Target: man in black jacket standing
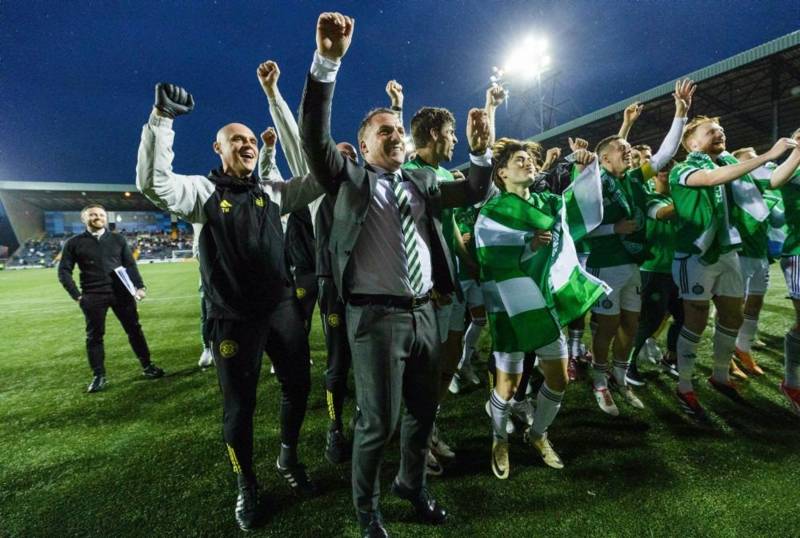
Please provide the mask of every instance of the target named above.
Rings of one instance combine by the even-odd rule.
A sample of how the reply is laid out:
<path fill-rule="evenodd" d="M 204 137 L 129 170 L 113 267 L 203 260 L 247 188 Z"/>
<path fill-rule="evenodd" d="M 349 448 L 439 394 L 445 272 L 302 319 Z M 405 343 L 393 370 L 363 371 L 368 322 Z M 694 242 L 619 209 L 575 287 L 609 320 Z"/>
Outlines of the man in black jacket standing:
<path fill-rule="evenodd" d="M 165 372 L 150 361 L 150 352 L 138 318 L 136 302 L 145 297 L 145 287 L 125 238 L 106 229 L 107 216 L 104 208 L 98 204 L 90 204 L 81 210 L 81 220 L 87 227 L 86 231 L 69 239 L 64 245 L 58 269 L 58 278 L 71 297 L 79 303 L 86 320 L 86 342 L 88 358 L 94 377 L 88 388 L 89 393 L 102 390 L 106 384 L 103 341 L 107 310 L 111 308 L 128 336 L 131 347 L 141 363 L 144 376 L 150 378 L 162 377 Z M 80 267 L 80 291 L 72 276 L 75 263 Z"/>

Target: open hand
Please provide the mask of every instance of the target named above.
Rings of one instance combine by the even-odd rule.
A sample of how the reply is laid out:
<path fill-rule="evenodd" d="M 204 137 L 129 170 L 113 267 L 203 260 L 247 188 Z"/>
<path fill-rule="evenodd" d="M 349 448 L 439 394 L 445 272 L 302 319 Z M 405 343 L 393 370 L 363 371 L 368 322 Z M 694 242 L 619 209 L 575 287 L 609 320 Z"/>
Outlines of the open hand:
<path fill-rule="evenodd" d="M 682 80 L 676 81 L 674 93 L 672 95 L 675 101 L 676 117 L 686 117 L 689 109 L 691 107 L 692 99 L 696 89 L 695 83 L 689 79 L 684 79 Z"/>

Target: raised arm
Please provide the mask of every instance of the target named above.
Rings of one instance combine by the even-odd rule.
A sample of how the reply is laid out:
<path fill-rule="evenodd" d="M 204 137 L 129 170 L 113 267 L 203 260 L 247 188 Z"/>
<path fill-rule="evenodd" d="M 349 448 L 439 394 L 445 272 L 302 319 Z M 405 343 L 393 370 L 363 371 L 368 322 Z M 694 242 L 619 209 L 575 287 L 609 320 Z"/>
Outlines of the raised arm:
<path fill-rule="evenodd" d="M 774 144 L 772 148 L 763 154 L 743 162 L 731 165 L 722 166 L 712 170 L 698 169 L 678 179 L 681 184 L 692 187 L 714 186 L 731 182 L 752 171 L 770 161 L 776 160 L 787 151 L 796 148 L 797 144 L 794 140 L 787 138 L 781 138 Z"/>
<path fill-rule="evenodd" d="M 688 111 L 690 109 L 693 95 L 696 89 L 696 85 L 689 79 L 676 81 L 675 90 L 673 94 L 675 105 L 675 115 L 670 129 L 656 152 L 649 161 L 650 175 L 653 175 L 666 165 L 674 156 L 679 148 L 683 129 L 686 123 Z"/>
<path fill-rule="evenodd" d="M 259 177 L 262 181 L 283 181 L 284 179 L 279 170 L 275 158 L 275 147 L 277 140 L 277 135 L 273 127 L 269 127 L 261 133 L 261 138 L 263 143 L 259 151 L 258 167 L 259 173 Z"/>
<path fill-rule="evenodd" d="M 309 173 L 308 167 L 302 147 L 298 125 L 288 105 L 281 94 L 278 87 L 278 80 L 280 76 L 280 69 L 275 61 L 268 61 L 261 64 L 257 71 L 259 82 L 268 99 L 270 115 L 277 130 L 277 135 L 293 176 L 303 176 Z"/>
<path fill-rule="evenodd" d="M 162 209 L 177 214 L 192 222 L 201 223 L 205 221 L 203 206 L 214 190 L 213 184 L 203 176 L 187 176 L 174 173 L 172 169 L 174 132 L 172 128 L 173 118 L 188 113 L 193 109 L 194 103 L 192 96 L 182 88 L 170 84 L 158 83 L 156 87 L 156 102 L 147 124 L 143 128 L 138 153 L 136 172 L 136 186 L 145 196 Z"/>
<path fill-rule="evenodd" d="M 772 172 L 770 179 L 770 188 L 775 189 L 782 187 L 786 183 L 793 177 L 800 167 L 800 145 L 797 145 L 785 161 Z M 796 144 L 800 144 L 800 129 L 794 135 L 793 139 Z"/>
<path fill-rule="evenodd" d="M 348 179 L 348 172 L 355 172 L 356 165 L 340 154 L 330 133 L 330 119 L 332 98 L 334 90 L 336 73 L 352 39 L 354 24 L 352 19 L 338 13 L 322 13 L 318 19 L 316 35 L 317 47 L 311 69 L 307 79 L 300 110 L 300 130 L 302 143 L 307 163 L 312 174 L 317 177 L 327 192 L 336 193 L 340 184 Z"/>
<path fill-rule="evenodd" d="M 637 101 L 626 107 L 623 113 L 623 122 L 617 135 L 627 140 L 627 138 L 632 127 L 638 119 L 643 109 L 643 105 Z"/>
<path fill-rule="evenodd" d="M 486 98 L 484 110 L 486 111 L 489 124 L 489 140 L 488 144 L 490 148 L 494 144 L 496 137 L 496 110 L 499 106 L 507 98 L 507 93 L 505 89 L 498 84 L 495 83 L 486 90 Z"/>
<path fill-rule="evenodd" d="M 403 105 L 404 99 L 403 86 L 395 80 L 391 80 L 387 82 L 385 90 L 390 99 L 390 108 L 397 116 L 400 121 L 401 125 L 403 125 Z"/>

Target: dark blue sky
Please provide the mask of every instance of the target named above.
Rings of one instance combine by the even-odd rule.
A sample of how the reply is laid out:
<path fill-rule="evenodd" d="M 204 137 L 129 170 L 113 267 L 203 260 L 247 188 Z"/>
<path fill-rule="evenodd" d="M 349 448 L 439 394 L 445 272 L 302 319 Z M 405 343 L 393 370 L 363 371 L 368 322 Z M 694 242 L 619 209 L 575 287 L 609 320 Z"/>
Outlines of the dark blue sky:
<path fill-rule="evenodd" d="M 465 160 L 464 119 L 470 106 L 481 106 L 492 65 L 498 65 L 514 43 L 533 30 L 547 36 L 553 49 L 551 56 L 559 68 L 562 95 L 571 99 L 580 113 L 588 112 L 800 28 L 800 4 L 797 0 L 721 1 L 449 1 L 357 2 L 183 1 L 13 1 L 0 4 L 0 180 L 92 181 L 133 183 L 139 133 L 152 105 L 154 83 L 163 80 L 184 85 L 195 95 L 196 112 L 176 122 L 175 170 L 184 173 L 204 173 L 218 164 L 210 146 L 216 131 L 222 124 L 241 120 L 259 133 L 269 122 L 267 104 L 254 73 L 259 62 L 274 58 L 281 67 L 280 89 L 293 109 L 297 109 L 305 75 L 313 54 L 315 21 L 320 11 L 336 9 L 356 18 L 355 39 L 341 71 L 334 106 L 333 129 L 336 139 L 353 140 L 358 121 L 366 110 L 385 103 L 384 85 L 392 77 L 405 84 L 406 118 L 423 105 L 445 106 L 455 112 L 461 144 L 452 164 Z M 498 134 L 525 137 L 535 129 L 499 110 Z"/>

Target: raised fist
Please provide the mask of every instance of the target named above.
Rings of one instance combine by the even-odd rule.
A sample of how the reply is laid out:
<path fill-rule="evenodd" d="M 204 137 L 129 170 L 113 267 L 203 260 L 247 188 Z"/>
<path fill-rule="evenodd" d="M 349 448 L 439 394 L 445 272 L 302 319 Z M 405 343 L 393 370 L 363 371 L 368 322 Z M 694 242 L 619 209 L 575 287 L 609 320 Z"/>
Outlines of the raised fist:
<path fill-rule="evenodd" d="M 266 146 L 272 147 L 276 144 L 277 136 L 276 132 L 273 127 L 270 127 L 261 133 L 261 138 L 263 142 Z"/>
<path fill-rule="evenodd" d="M 396 106 L 402 108 L 404 99 L 403 86 L 395 80 L 391 80 L 387 82 L 385 90 L 391 101 L 392 106 Z"/>
<path fill-rule="evenodd" d="M 477 154 L 481 154 L 485 152 L 489 144 L 490 130 L 488 115 L 485 110 L 474 108 L 469 111 L 466 128 L 466 134 L 470 147 L 472 153 Z"/>
<path fill-rule="evenodd" d="M 573 153 L 575 163 L 580 165 L 585 166 L 591 163 L 596 157 L 595 153 L 591 152 L 586 149 L 578 149 Z"/>
<path fill-rule="evenodd" d="M 487 89 L 486 94 L 486 106 L 495 108 L 501 104 L 506 99 L 507 95 L 507 91 L 500 85 L 495 83 Z"/>
<path fill-rule="evenodd" d="M 345 55 L 351 43 L 354 27 L 354 19 L 337 12 L 327 12 L 321 14 L 318 19 L 316 32 L 317 52 L 324 57 L 333 60 L 339 60 Z"/>
<path fill-rule="evenodd" d="M 574 139 L 568 136 L 568 143 L 572 152 L 575 152 L 581 149 L 587 149 L 589 144 L 587 140 L 577 137 Z"/>
<path fill-rule="evenodd" d="M 638 102 L 634 102 L 626 107 L 623 113 L 623 121 L 626 123 L 631 124 L 637 121 L 641 114 L 643 109 L 643 105 Z"/>
<path fill-rule="evenodd" d="M 561 154 L 561 149 L 558 147 L 552 147 L 547 150 L 545 156 L 545 162 L 551 164 L 555 162 L 560 158 Z"/>
<path fill-rule="evenodd" d="M 155 100 L 154 107 L 164 116 L 173 119 L 178 116 L 190 113 L 194 108 L 194 101 L 192 95 L 182 87 L 173 84 L 165 83 L 158 83 L 155 87 Z"/>
<path fill-rule="evenodd" d="M 280 74 L 280 70 L 276 62 L 270 60 L 260 64 L 257 70 L 257 75 L 263 90 L 270 96 L 274 95 L 274 93 Z"/>

